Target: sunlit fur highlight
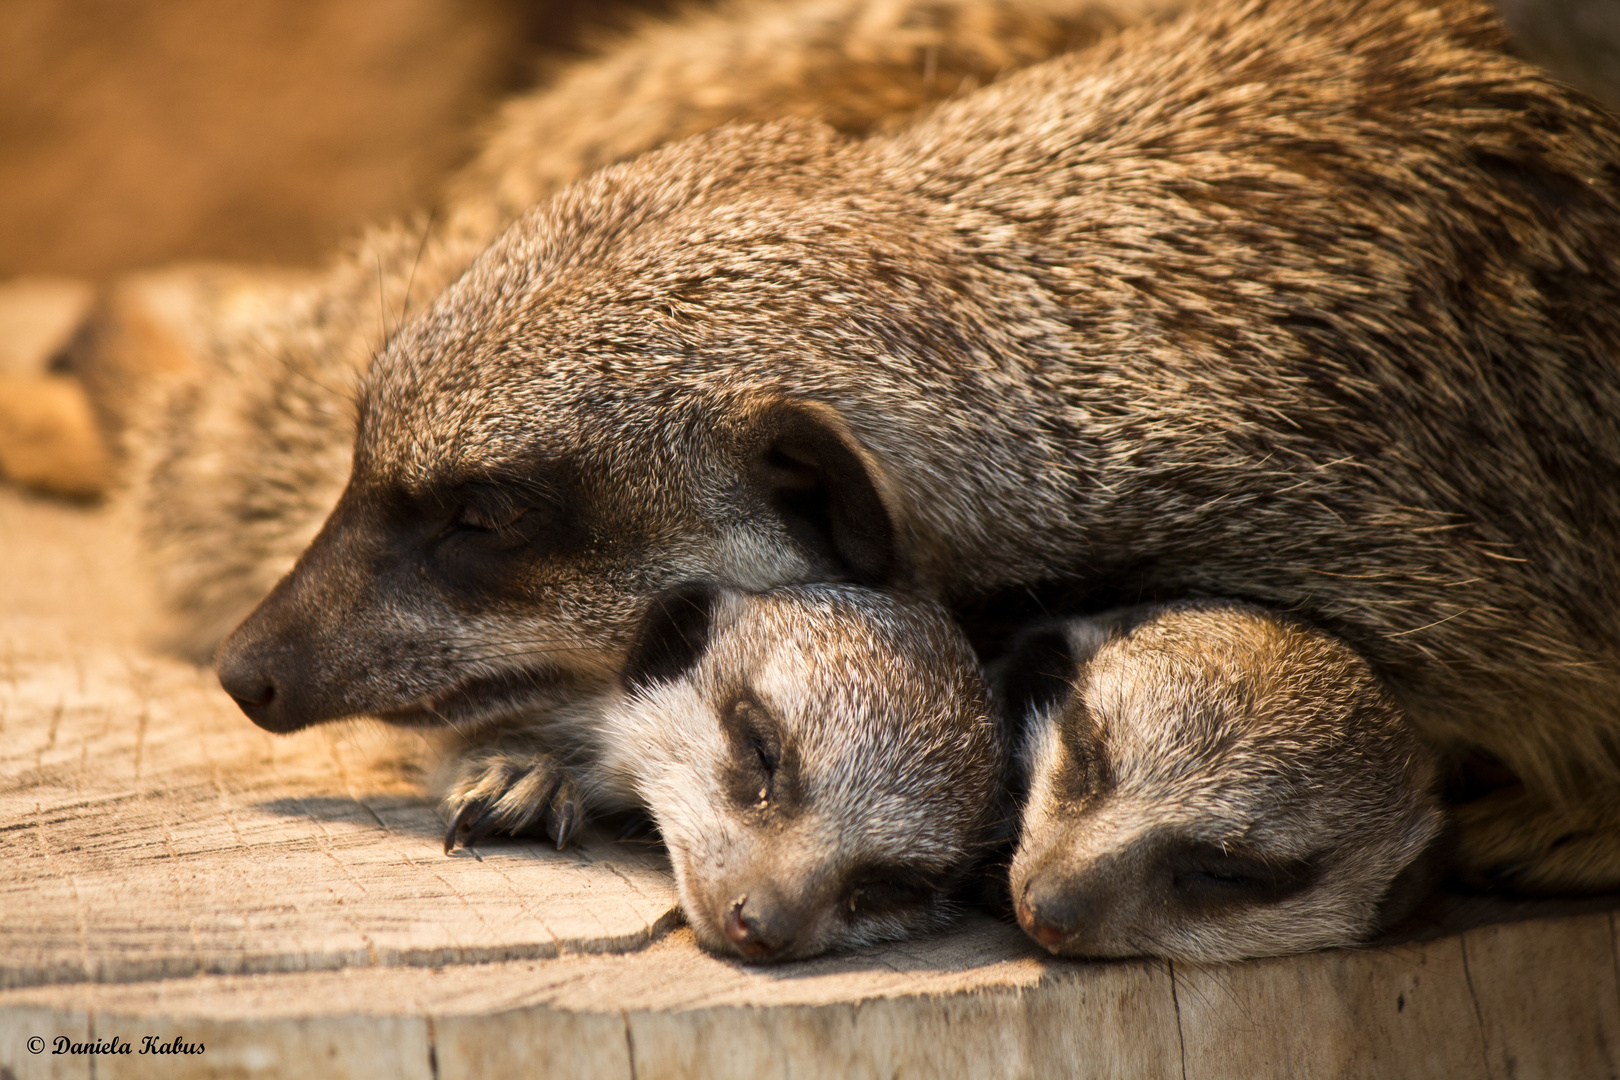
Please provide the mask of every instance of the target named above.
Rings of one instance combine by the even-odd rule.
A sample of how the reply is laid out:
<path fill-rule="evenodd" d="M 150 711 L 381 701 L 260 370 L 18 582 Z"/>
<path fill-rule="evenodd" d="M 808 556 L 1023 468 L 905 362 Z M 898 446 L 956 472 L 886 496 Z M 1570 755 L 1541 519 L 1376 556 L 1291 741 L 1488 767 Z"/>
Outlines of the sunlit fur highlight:
<path fill-rule="evenodd" d="M 1477 0 L 1216 0 L 1173 26 L 1133 30 L 949 101 L 891 134 L 803 120 L 718 129 L 615 164 L 559 189 L 506 232 L 366 370 L 358 481 L 421 477 L 448 459 L 491 466 L 509 449 L 584 449 L 613 506 L 645 509 L 628 534 L 621 515 L 604 534 L 648 542 L 609 567 L 581 561 L 545 580 L 527 604 L 468 616 L 421 597 L 398 598 L 416 621 L 359 614 L 311 651 L 311 665 L 355 712 L 436 697 L 464 676 L 463 653 L 519 639 L 596 684 L 614 665 L 640 602 L 683 575 L 735 576 L 757 587 L 807 578 L 807 561 L 766 514 L 726 501 L 743 464 L 737 442 L 763 395 L 816 402 L 837 415 L 881 474 L 913 587 L 964 612 L 989 595 L 1048 583 L 1161 597 L 1244 596 L 1330 629 L 1369 661 L 1427 743 L 1452 762 L 1490 754 L 1522 781 L 1457 810 L 1459 868 L 1482 883 L 1529 891 L 1620 886 L 1620 718 L 1617 714 L 1620 496 L 1620 267 L 1620 124 L 1601 105 L 1510 54 L 1499 18 Z M 339 488 L 348 428 L 310 405 L 319 364 L 245 393 L 233 379 L 198 383 L 197 395 L 241 393 L 192 442 L 184 408 L 150 521 L 167 537 L 177 593 L 210 608 L 208 636 L 281 574 Z M 370 270 L 362 259 L 289 340 L 330 347 L 323 324 L 370 326 Z M 384 335 L 356 332 L 333 352 L 352 376 Z M 397 299 L 417 247 L 401 238 L 386 276 Z M 469 263 L 423 277 L 435 292 Z M 476 660 L 486 672 L 524 659 Z"/>
<path fill-rule="evenodd" d="M 767 556 L 748 567 L 752 582 L 802 580 L 803 556 L 769 520 L 725 501 L 745 465 L 738 440 L 763 395 L 811 401 L 834 412 L 877 467 L 914 588 L 957 609 L 1043 583 L 1158 597 L 1244 596 L 1333 631 L 1369 662 L 1424 740 L 1450 761 L 1493 755 L 1524 783 L 1459 810 L 1458 866 L 1477 881 L 1524 890 L 1602 889 L 1620 884 L 1620 717 L 1615 713 L 1620 565 L 1607 538 L 1620 529 L 1620 377 L 1620 123 L 1598 104 L 1511 55 L 1498 17 L 1476 0 L 1233 0 L 1035 67 L 939 108 L 897 134 L 854 141 L 825 126 L 791 123 L 721 129 L 595 173 L 520 219 L 373 366 L 356 461 L 381 478 L 428 473 L 450 452 L 495 460 L 517 448 L 580 450 L 625 503 L 647 509 L 647 538 L 703 540 L 723 577 L 739 551 Z M 627 575 L 595 578 L 601 611 L 616 612 Z M 655 585 L 670 568 L 654 545 L 636 566 Z"/>

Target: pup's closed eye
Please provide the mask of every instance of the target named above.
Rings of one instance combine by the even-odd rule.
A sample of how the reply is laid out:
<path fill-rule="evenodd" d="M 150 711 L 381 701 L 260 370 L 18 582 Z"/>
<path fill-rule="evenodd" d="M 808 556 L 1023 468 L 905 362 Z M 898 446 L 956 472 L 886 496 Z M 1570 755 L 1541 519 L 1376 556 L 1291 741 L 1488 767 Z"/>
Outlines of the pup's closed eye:
<path fill-rule="evenodd" d="M 1208 908 L 1240 904 L 1274 904 L 1308 889 L 1321 875 L 1320 859 L 1268 859 L 1255 853 L 1211 843 L 1187 841 L 1176 845 L 1164 855 L 1164 862 L 1171 879 L 1173 893 L 1178 901 L 1191 907 Z"/>
<path fill-rule="evenodd" d="M 750 692 L 743 692 L 722 712 L 721 723 L 730 751 L 725 780 L 729 796 L 738 806 L 764 809 L 781 806 L 791 793 L 790 749 L 783 740 L 779 723 L 766 706 Z"/>

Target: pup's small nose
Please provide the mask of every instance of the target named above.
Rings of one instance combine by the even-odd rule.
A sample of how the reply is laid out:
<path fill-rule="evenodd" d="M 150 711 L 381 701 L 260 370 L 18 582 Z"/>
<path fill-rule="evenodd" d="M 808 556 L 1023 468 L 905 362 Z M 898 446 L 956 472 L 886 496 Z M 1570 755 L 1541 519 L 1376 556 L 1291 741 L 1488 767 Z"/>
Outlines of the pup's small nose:
<path fill-rule="evenodd" d="M 769 960 L 781 953 L 788 943 L 780 934 L 772 933 L 769 922 L 758 909 L 758 904 L 752 909 L 748 908 L 749 895 L 743 894 L 731 905 L 723 921 L 724 933 L 741 955 L 750 960 L 761 961 Z"/>
<path fill-rule="evenodd" d="M 1037 941 L 1050 950 L 1055 951 L 1074 935 L 1070 932 L 1066 931 L 1037 920 L 1034 926 L 1033 934 Z"/>
<path fill-rule="evenodd" d="M 1054 893 L 1038 889 L 1032 897 L 1030 883 L 1027 883 L 1015 906 L 1016 916 L 1021 927 L 1044 947 L 1055 953 L 1078 936 L 1090 913 L 1088 898 L 1079 891 Z"/>

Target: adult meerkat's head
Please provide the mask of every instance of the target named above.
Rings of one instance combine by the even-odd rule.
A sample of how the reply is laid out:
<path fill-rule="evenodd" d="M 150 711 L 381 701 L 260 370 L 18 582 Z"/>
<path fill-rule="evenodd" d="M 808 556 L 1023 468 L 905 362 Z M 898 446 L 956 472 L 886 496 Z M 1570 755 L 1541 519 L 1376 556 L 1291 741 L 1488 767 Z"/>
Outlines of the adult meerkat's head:
<path fill-rule="evenodd" d="M 906 935 L 938 925 L 950 913 L 949 888 L 970 868 L 999 812 L 1005 741 L 990 716 L 977 660 L 965 639 L 939 606 L 845 585 L 786 587 L 755 595 L 704 584 L 662 595 L 650 611 L 624 669 L 628 696 L 602 714 L 604 767 L 645 800 L 669 849 L 684 910 L 699 940 L 708 948 L 757 961 L 785 960 Z"/>
<path fill-rule="evenodd" d="M 613 685 L 637 620 L 658 591 L 698 577 L 755 587 L 838 579 L 885 587 L 906 582 L 904 490 L 845 417 L 838 355 L 898 348 L 849 316 L 852 279 L 921 304 L 905 282 L 858 267 L 909 241 L 902 226 L 854 229 L 872 215 L 841 200 L 824 160 L 836 155 L 837 137 L 811 124 L 720 131 L 599 174 L 522 219 L 420 318 L 401 330 L 375 362 L 363 392 L 352 475 L 339 504 L 294 569 L 223 644 L 216 662 L 222 684 L 256 723 L 279 732 L 358 713 L 402 724 L 470 726 Z M 880 319 L 880 296 L 857 310 L 861 319 Z M 799 203 L 824 198 L 825 214 Z"/>
<path fill-rule="evenodd" d="M 1000 677 L 1009 703 L 1030 718 L 1022 754 L 1030 790 L 1010 879 L 1014 909 L 1025 931 L 1059 955 L 1110 957 L 1145 954 L 1208 961 L 1288 953 L 1356 942 L 1375 930 L 1406 887 L 1442 827 L 1432 760 L 1365 662 L 1326 634 L 1241 604 L 1200 604 L 1134 611 L 1118 619 L 1075 619 L 1027 637 Z"/>

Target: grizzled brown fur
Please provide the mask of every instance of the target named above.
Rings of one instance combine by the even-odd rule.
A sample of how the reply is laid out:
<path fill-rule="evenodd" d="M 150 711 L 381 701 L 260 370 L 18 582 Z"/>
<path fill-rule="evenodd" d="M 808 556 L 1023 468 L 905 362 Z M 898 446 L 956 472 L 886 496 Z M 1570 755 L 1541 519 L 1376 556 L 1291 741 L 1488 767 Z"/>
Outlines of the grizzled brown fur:
<path fill-rule="evenodd" d="M 898 937 L 937 925 L 952 911 L 945 894 L 979 852 L 999 808 L 1004 756 L 1002 729 L 991 720 L 977 659 L 944 610 L 928 601 L 899 599 L 844 584 L 782 588 L 753 597 L 711 588 L 685 589 L 675 609 L 665 600 L 644 624 L 624 675 L 633 693 L 597 719 L 604 769 L 646 802 L 669 849 L 687 918 L 704 945 L 757 960 L 803 957 L 834 948 Z M 695 605 L 705 607 L 701 623 L 688 614 Z"/>
<path fill-rule="evenodd" d="M 353 406 L 358 378 L 410 310 L 437 295 L 516 215 L 598 167 L 730 121 L 799 117 L 822 120 L 851 135 L 896 126 L 926 106 L 989 82 L 1003 73 L 1099 40 L 1119 27 L 1175 11 L 1178 0 L 739 0 L 666 20 L 647 20 L 593 57 L 558 70 L 544 88 L 508 103 L 478 158 L 451 184 L 444 206 L 430 218 L 373 231 L 297 297 L 269 296 L 264 316 L 249 322 L 207 309 L 219 302 L 210 279 L 198 282 L 188 370 L 153 379 L 133 397 L 118 392 L 133 365 L 144 375 L 150 359 L 103 340 L 79 351 L 115 441 L 127 454 L 124 483 L 138 506 L 168 622 L 163 632 L 179 650 L 204 658 L 289 568 L 338 498 L 354 439 Z"/>
<path fill-rule="evenodd" d="M 1049 62 L 947 105 L 900 134 L 857 141 L 806 121 L 718 130 L 597 173 L 528 213 L 426 312 L 393 337 L 366 380 L 352 480 L 320 537 L 220 654 L 225 683 L 266 726 L 286 728 L 358 711 L 409 718 L 518 705 L 517 680 L 567 694 L 610 678 L 648 596 L 678 580 L 711 575 L 753 587 L 834 577 L 912 586 L 971 615 L 996 595 L 1051 585 L 1046 598 L 1092 604 L 1101 593 L 1240 596 L 1329 628 L 1369 660 L 1422 735 L 1446 753 L 1490 752 L 1524 781 L 1462 817 L 1518 797 L 1515 815 L 1461 846 L 1471 870 L 1529 888 L 1620 882 L 1620 722 L 1615 718 L 1620 412 L 1620 124 L 1592 101 L 1506 54 L 1499 21 L 1483 2 L 1221 2 L 1163 30 L 1129 31 L 1098 49 Z M 517 639 L 534 651 L 471 669 L 457 651 Z"/>

